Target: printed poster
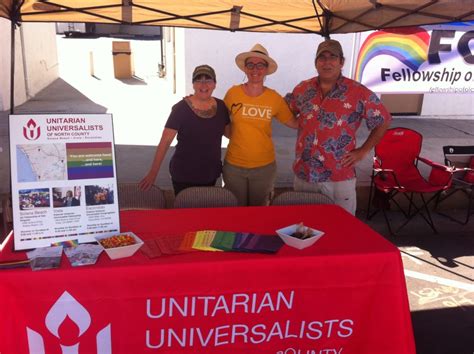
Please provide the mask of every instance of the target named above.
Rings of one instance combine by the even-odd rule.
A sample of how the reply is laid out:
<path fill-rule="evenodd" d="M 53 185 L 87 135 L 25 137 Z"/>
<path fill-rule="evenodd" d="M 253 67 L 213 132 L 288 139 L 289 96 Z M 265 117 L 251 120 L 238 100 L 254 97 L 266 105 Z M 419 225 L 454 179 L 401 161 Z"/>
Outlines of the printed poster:
<path fill-rule="evenodd" d="M 10 139 L 13 219 L 14 225 L 14 244 L 16 250 L 50 246 L 51 243 L 72 240 L 83 242 L 95 241 L 94 236 L 99 234 L 108 236 L 119 232 L 119 215 L 112 118 L 110 114 L 56 114 L 52 115 L 28 114 L 26 115 L 10 115 Z"/>
<path fill-rule="evenodd" d="M 444 25 L 408 27 L 362 33 L 359 51 L 353 77 L 373 91 L 380 93 L 427 93 L 474 94 L 474 22 L 460 22 Z"/>

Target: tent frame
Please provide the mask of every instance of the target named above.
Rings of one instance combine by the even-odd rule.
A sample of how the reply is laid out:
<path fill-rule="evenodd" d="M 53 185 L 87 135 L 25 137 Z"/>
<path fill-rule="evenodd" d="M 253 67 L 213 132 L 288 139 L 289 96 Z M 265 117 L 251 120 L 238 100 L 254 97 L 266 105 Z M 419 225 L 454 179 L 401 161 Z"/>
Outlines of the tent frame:
<path fill-rule="evenodd" d="M 331 34 L 357 32 L 409 26 L 417 26 L 474 20 L 474 5 L 468 0 L 418 0 L 402 5 L 395 1 L 391 4 L 386 0 L 382 3 L 377 0 L 353 0 L 357 9 L 350 9 L 354 12 L 349 14 L 341 1 L 321 0 L 314 0 L 298 3 L 305 6 L 294 18 L 279 20 L 260 14 L 245 11 L 244 7 L 249 1 L 242 0 L 242 6 L 236 6 L 226 9 L 182 15 L 161 9 L 154 8 L 127 0 L 118 0 L 114 4 L 95 6 L 78 7 L 62 4 L 60 0 L 0 0 L 0 16 L 11 20 L 11 94 L 10 101 L 12 114 L 14 110 L 14 89 L 15 29 L 22 21 L 35 22 L 81 22 L 135 25 L 149 25 L 177 27 L 204 28 L 218 30 L 268 32 L 276 31 L 285 32 L 318 34 L 328 39 Z M 157 18 L 149 18 L 139 21 L 134 21 L 132 16 L 134 7 L 149 14 L 156 14 Z M 229 19 L 229 26 L 224 26 L 222 19 L 218 24 L 207 21 L 205 17 L 223 15 Z M 75 21 L 62 14 L 77 13 L 84 15 L 85 19 Z M 240 27 L 242 17 L 254 20 L 255 24 Z M 117 18 L 105 15 L 100 11 L 117 9 Z M 308 27 L 314 25 L 317 20 L 317 26 L 312 29 L 296 24 L 305 22 Z M 28 9 L 22 12 L 25 2 L 29 5 Z"/>

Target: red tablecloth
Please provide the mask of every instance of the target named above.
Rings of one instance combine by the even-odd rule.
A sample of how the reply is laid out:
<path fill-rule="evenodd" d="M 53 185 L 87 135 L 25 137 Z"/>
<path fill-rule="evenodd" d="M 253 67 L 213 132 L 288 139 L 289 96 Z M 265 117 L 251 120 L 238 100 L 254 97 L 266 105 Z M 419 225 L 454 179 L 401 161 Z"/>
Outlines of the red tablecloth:
<path fill-rule="evenodd" d="M 95 266 L 72 268 L 64 255 L 60 269 L 34 272 L 27 268 L 0 271 L 0 353 L 5 354 L 47 353 L 73 353 L 287 353 L 402 354 L 415 352 L 406 288 L 400 254 L 394 246 L 364 224 L 337 206 L 278 206 L 264 207 L 130 211 L 121 213 L 121 230 L 134 232 L 142 239 L 205 229 L 273 234 L 276 229 L 299 222 L 325 232 L 324 236 L 308 249 L 299 250 L 285 246 L 275 255 L 217 252 L 199 252 L 149 259 L 139 251 L 130 258 L 112 261 L 103 253 Z M 12 254 L 8 245 L 0 255 L 0 260 L 24 257 L 23 253 Z"/>

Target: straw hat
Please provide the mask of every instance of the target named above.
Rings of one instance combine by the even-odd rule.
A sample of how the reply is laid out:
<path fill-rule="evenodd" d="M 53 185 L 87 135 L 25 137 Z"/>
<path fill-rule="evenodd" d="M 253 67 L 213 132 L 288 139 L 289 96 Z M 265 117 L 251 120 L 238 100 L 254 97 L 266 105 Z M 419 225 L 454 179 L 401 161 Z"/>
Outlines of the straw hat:
<path fill-rule="evenodd" d="M 276 62 L 268 55 L 268 51 L 260 44 L 256 44 L 249 50 L 251 51 L 241 53 L 236 56 L 235 61 L 238 67 L 243 71 L 245 71 L 245 61 L 249 58 L 253 57 L 260 58 L 264 60 L 268 63 L 268 69 L 267 76 L 273 73 L 277 70 L 278 66 Z"/>

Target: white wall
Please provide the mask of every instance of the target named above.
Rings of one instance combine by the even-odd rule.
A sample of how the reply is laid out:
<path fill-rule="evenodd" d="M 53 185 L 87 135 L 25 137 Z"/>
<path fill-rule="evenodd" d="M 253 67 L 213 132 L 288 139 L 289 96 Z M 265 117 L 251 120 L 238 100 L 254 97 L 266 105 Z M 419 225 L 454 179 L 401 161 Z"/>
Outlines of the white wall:
<path fill-rule="evenodd" d="M 9 90 L 9 79 L 10 51 L 6 48 L 10 48 L 10 37 L 8 36 L 10 29 L 10 22 L 0 17 L 0 48 L 3 48 L 0 51 L 0 111 L 6 110 L 5 106 L 7 101 L 9 101 L 9 96 L 6 94 Z"/>
<path fill-rule="evenodd" d="M 10 22 L 4 19 L 5 18 L 0 18 L 0 48 L 3 48 L 0 51 L 0 111 L 5 110 L 6 102 L 9 101 L 9 96 L 6 94 L 9 90 L 9 79 L 10 51 L 6 48 L 10 48 Z"/>
<path fill-rule="evenodd" d="M 10 87 L 11 53 L 10 49 L 11 47 L 11 26 L 10 22 L 0 17 L 0 48 L 3 48 L 0 52 L 0 111 L 7 110 L 10 108 Z M 24 102 L 26 97 L 24 87 L 23 63 L 21 50 L 17 49 L 21 47 L 20 31 L 17 27 L 15 34 L 15 62 L 18 63 L 15 67 L 15 101 Z"/>
<path fill-rule="evenodd" d="M 474 114 L 474 94 L 424 94 L 421 116 L 437 117 L 440 116 L 444 118 L 457 118 L 470 119 Z"/>
<path fill-rule="evenodd" d="M 25 56 L 26 72 L 27 99 L 31 98 L 44 88 L 54 81 L 58 76 L 58 65 L 55 28 L 55 24 L 45 24 L 30 23 L 22 25 L 23 35 L 23 47 Z"/>
<path fill-rule="evenodd" d="M 58 76 L 58 65 L 54 24 L 27 23 L 23 23 L 21 27 L 16 29 L 15 36 L 15 105 L 19 105 L 31 98 L 41 90 L 55 80 Z M 10 40 L 11 36 L 10 27 L 10 22 L 0 17 L 0 47 L 3 48 L 0 52 L 0 111 L 9 110 L 10 106 Z"/>
<path fill-rule="evenodd" d="M 244 73 L 235 65 L 235 57 L 238 53 L 249 50 L 256 43 L 262 44 L 269 52 L 270 56 L 277 61 L 279 68 L 275 74 L 268 76 L 265 84 L 283 95 L 292 90 L 294 86 L 302 80 L 315 76 L 314 58 L 317 45 L 323 40 L 322 36 L 309 34 L 252 33 L 215 31 L 209 30 L 197 30 L 185 29 L 185 45 L 186 59 L 184 69 L 187 95 L 192 93 L 191 75 L 195 66 L 202 64 L 209 64 L 216 70 L 217 80 L 217 87 L 213 95 L 221 99 L 232 85 L 243 83 L 245 79 Z M 445 118 L 471 118 L 474 114 L 474 95 L 470 94 L 425 94 L 422 109 L 421 116 Z M 331 37 L 340 41 L 343 47 L 346 61 L 343 71 L 344 75 L 350 77 L 354 43 L 357 39 L 357 35 L 349 34 L 345 35 L 335 35 Z"/>
<path fill-rule="evenodd" d="M 171 50 L 175 57 L 175 68 L 176 92 L 173 92 L 183 97 L 188 94 L 187 89 L 187 83 L 191 81 L 189 78 L 193 71 L 189 72 L 186 68 L 187 64 L 194 54 L 193 52 L 188 52 L 186 46 L 187 30 L 183 29 L 176 28 L 172 29 L 167 29 L 173 33 L 174 31 L 174 35 L 175 49 L 167 48 L 168 54 Z M 171 67 L 171 63 L 172 62 L 168 61 L 168 66 Z"/>
<path fill-rule="evenodd" d="M 310 34 L 293 34 L 229 32 L 206 30 L 185 30 L 185 48 L 187 57 L 185 69 L 186 75 L 186 91 L 189 95 L 192 91 L 191 75 L 193 70 L 197 65 L 206 64 L 210 65 L 216 70 L 217 80 L 217 87 L 214 95 L 220 98 L 224 96 L 226 91 L 232 86 L 246 81 L 245 74 L 235 65 L 235 58 L 237 54 L 250 50 L 254 44 L 259 43 L 265 47 L 271 56 L 279 65 L 278 71 L 267 77 L 265 85 L 274 89 L 283 95 L 292 90 L 297 83 L 316 75 L 314 64 L 314 58 L 317 45 L 323 40 L 322 36 Z M 352 49 L 353 35 L 332 37 L 341 41 L 345 53 L 351 53 Z M 344 75 L 349 75 L 349 63 L 344 69 Z"/>

